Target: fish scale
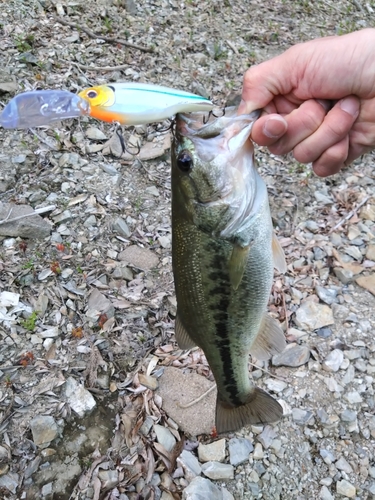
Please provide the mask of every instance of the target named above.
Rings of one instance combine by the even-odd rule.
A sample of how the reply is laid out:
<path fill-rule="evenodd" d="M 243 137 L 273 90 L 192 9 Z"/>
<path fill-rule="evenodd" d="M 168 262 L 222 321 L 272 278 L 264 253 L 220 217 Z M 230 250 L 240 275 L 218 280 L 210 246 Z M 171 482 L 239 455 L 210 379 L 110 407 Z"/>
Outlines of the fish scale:
<path fill-rule="evenodd" d="M 243 127 L 235 117 L 234 134 L 239 133 L 244 127 L 248 128 L 247 143 L 242 145 L 243 150 L 227 154 L 220 141 L 220 134 L 225 133 L 228 141 L 230 116 L 224 120 L 223 131 L 213 137 L 204 137 L 204 131 L 186 129 L 186 120 L 177 117 L 177 130 L 172 149 L 172 259 L 177 301 L 176 336 L 181 347 L 185 348 L 197 345 L 203 349 L 217 384 L 218 391 L 216 417 L 217 432 L 224 432 L 237 429 L 243 425 L 278 420 L 282 415 L 282 408 L 270 395 L 255 386 L 249 379 L 248 356 L 251 349 L 257 351 L 256 342 L 260 343 L 268 355 L 283 350 L 286 342 L 279 326 L 265 314 L 273 277 L 273 262 L 272 247 L 273 231 L 265 185 L 255 170 L 252 158 L 252 146 L 248 140 L 253 119 L 244 119 Z M 231 278 L 234 249 L 241 256 L 244 251 L 246 256 L 238 286 L 234 285 Z M 231 169 L 225 160 L 235 163 L 242 159 L 243 186 L 238 186 L 238 171 L 233 182 Z M 193 164 L 191 172 L 183 172 L 179 167 L 179 157 L 189 153 Z M 205 140 L 209 150 L 218 142 L 221 148 L 221 153 L 209 160 L 202 160 L 201 156 L 205 157 Z M 253 196 L 248 196 L 248 204 L 237 198 L 248 185 L 254 191 Z M 248 250 L 238 249 L 238 242 L 250 242 Z"/>

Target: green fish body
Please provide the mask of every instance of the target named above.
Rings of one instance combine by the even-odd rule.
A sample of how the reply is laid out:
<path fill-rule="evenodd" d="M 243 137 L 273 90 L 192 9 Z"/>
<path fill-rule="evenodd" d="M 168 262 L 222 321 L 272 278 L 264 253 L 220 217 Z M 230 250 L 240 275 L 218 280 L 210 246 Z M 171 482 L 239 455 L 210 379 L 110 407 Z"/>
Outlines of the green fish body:
<path fill-rule="evenodd" d="M 285 348 L 283 332 L 276 321 L 265 313 L 272 284 L 275 255 L 278 267 L 284 268 L 283 254 L 274 237 L 266 187 L 254 166 L 253 144 L 248 140 L 256 114 L 237 116 L 234 109 L 226 109 L 226 115 L 203 125 L 201 113 L 177 116 L 175 139 L 172 148 L 172 258 L 177 300 L 176 337 L 181 348 L 190 348 L 196 344 L 203 349 L 217 384 L 216 428 L 219 433 L 235 430 L 249 424 L 274 422 L 282 416 L 282 407 L 269 394 L 253 385 L 249 378 L 248 357 L 250 352 L 260 359 L 265 359 Z"/>

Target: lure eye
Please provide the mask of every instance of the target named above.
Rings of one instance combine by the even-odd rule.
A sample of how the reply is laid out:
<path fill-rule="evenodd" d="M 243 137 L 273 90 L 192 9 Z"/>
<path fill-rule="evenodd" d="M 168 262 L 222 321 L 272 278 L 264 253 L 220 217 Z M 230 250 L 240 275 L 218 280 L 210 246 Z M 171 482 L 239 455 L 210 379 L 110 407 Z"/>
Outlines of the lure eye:
<path fill-rule="evenodd" d="M 87 98 L 88 96 L 91 100 L 92 99 L 96 98 L 98 94 L 97 93 L 95 90 L 91 90 L 87 92 Z"/>
<path fill-rule="evenodd" d="M 177 164 L 179 168 L 182 172 L 187 173 L 192 169 L 193 164 L 193 160 L 190 154 L 186 151 L 183 151 L 178 155 L 177 160 Z"/>

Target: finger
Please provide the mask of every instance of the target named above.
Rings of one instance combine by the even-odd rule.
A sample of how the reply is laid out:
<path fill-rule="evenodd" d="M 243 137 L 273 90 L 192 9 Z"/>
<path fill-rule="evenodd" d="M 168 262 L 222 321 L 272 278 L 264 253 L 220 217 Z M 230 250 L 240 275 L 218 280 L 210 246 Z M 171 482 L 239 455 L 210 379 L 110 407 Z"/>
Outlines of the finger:
<path fill-rule="evenodd" d="M 325 177 L 337 173 L 344 166 L 348 156 L 349 146 L 349 136 L 346 136 L 339 142 L 327 149 L 313 164 L 313 169 L 316 174 L 321 177 Z"/>
<path fill-rule="evenodd" d="M 292 111 L 289 115 L 285 116 L 288 126 L 287 131 L 270 149 L 271 153 L 282 155 L 294 150 L 298 144 L 302 142 L 317 131 L 323 122 L 330 105 L 328 101 L 323 101 L 311 99 L 302 104 L 296 109 Z M 264 134 L 267 134 L 266 129 Z M 267 129 L 267 122 L 265 126 Z"/>
<path fill-rule="evenodd" d="M 261 117 L 254 123 L 251 134 L 251 139 L 261 146 L 270 146 L 279 140 L 282 135 L 286 133 L 288 125 L 285 119 L 281 115 L 275 114 L 267 115 Z"/>
<path fill-rule="evenodd" d="M 335 105 L 327 114 L 321 126 L 311 135 L 301 142 L 294 148 L 293 153 L 298 162 L 304 163 L 315 162 L 327 150 L 339 142 L 348 135 L 359 113 L 360 102 L 358 98 L 354 96 L 349 96 L 338 102 Z"/>

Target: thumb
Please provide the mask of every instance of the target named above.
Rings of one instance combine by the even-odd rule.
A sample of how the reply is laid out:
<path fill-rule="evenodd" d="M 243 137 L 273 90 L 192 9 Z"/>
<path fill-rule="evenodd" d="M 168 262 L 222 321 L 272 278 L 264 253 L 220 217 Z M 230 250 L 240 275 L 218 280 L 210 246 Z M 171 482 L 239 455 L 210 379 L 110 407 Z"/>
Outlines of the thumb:
<path fill-rule="evenodd" d="M 289 53 L 290 49 L 283 54 L 261 64 L 254 66 L 247 70 L 244 76 L 242 95 L 242 100 L 238 110 L 238 114 L 247 114 L 259 108 L 264 108 L 272 101 L 274 97 L 281 94 L 284 95 L 290 93 L 293 88 L 292 81 L 293 73 L 296 74 L 295 61 L 293 66 L 291 63 L 291 58 Z"/>

